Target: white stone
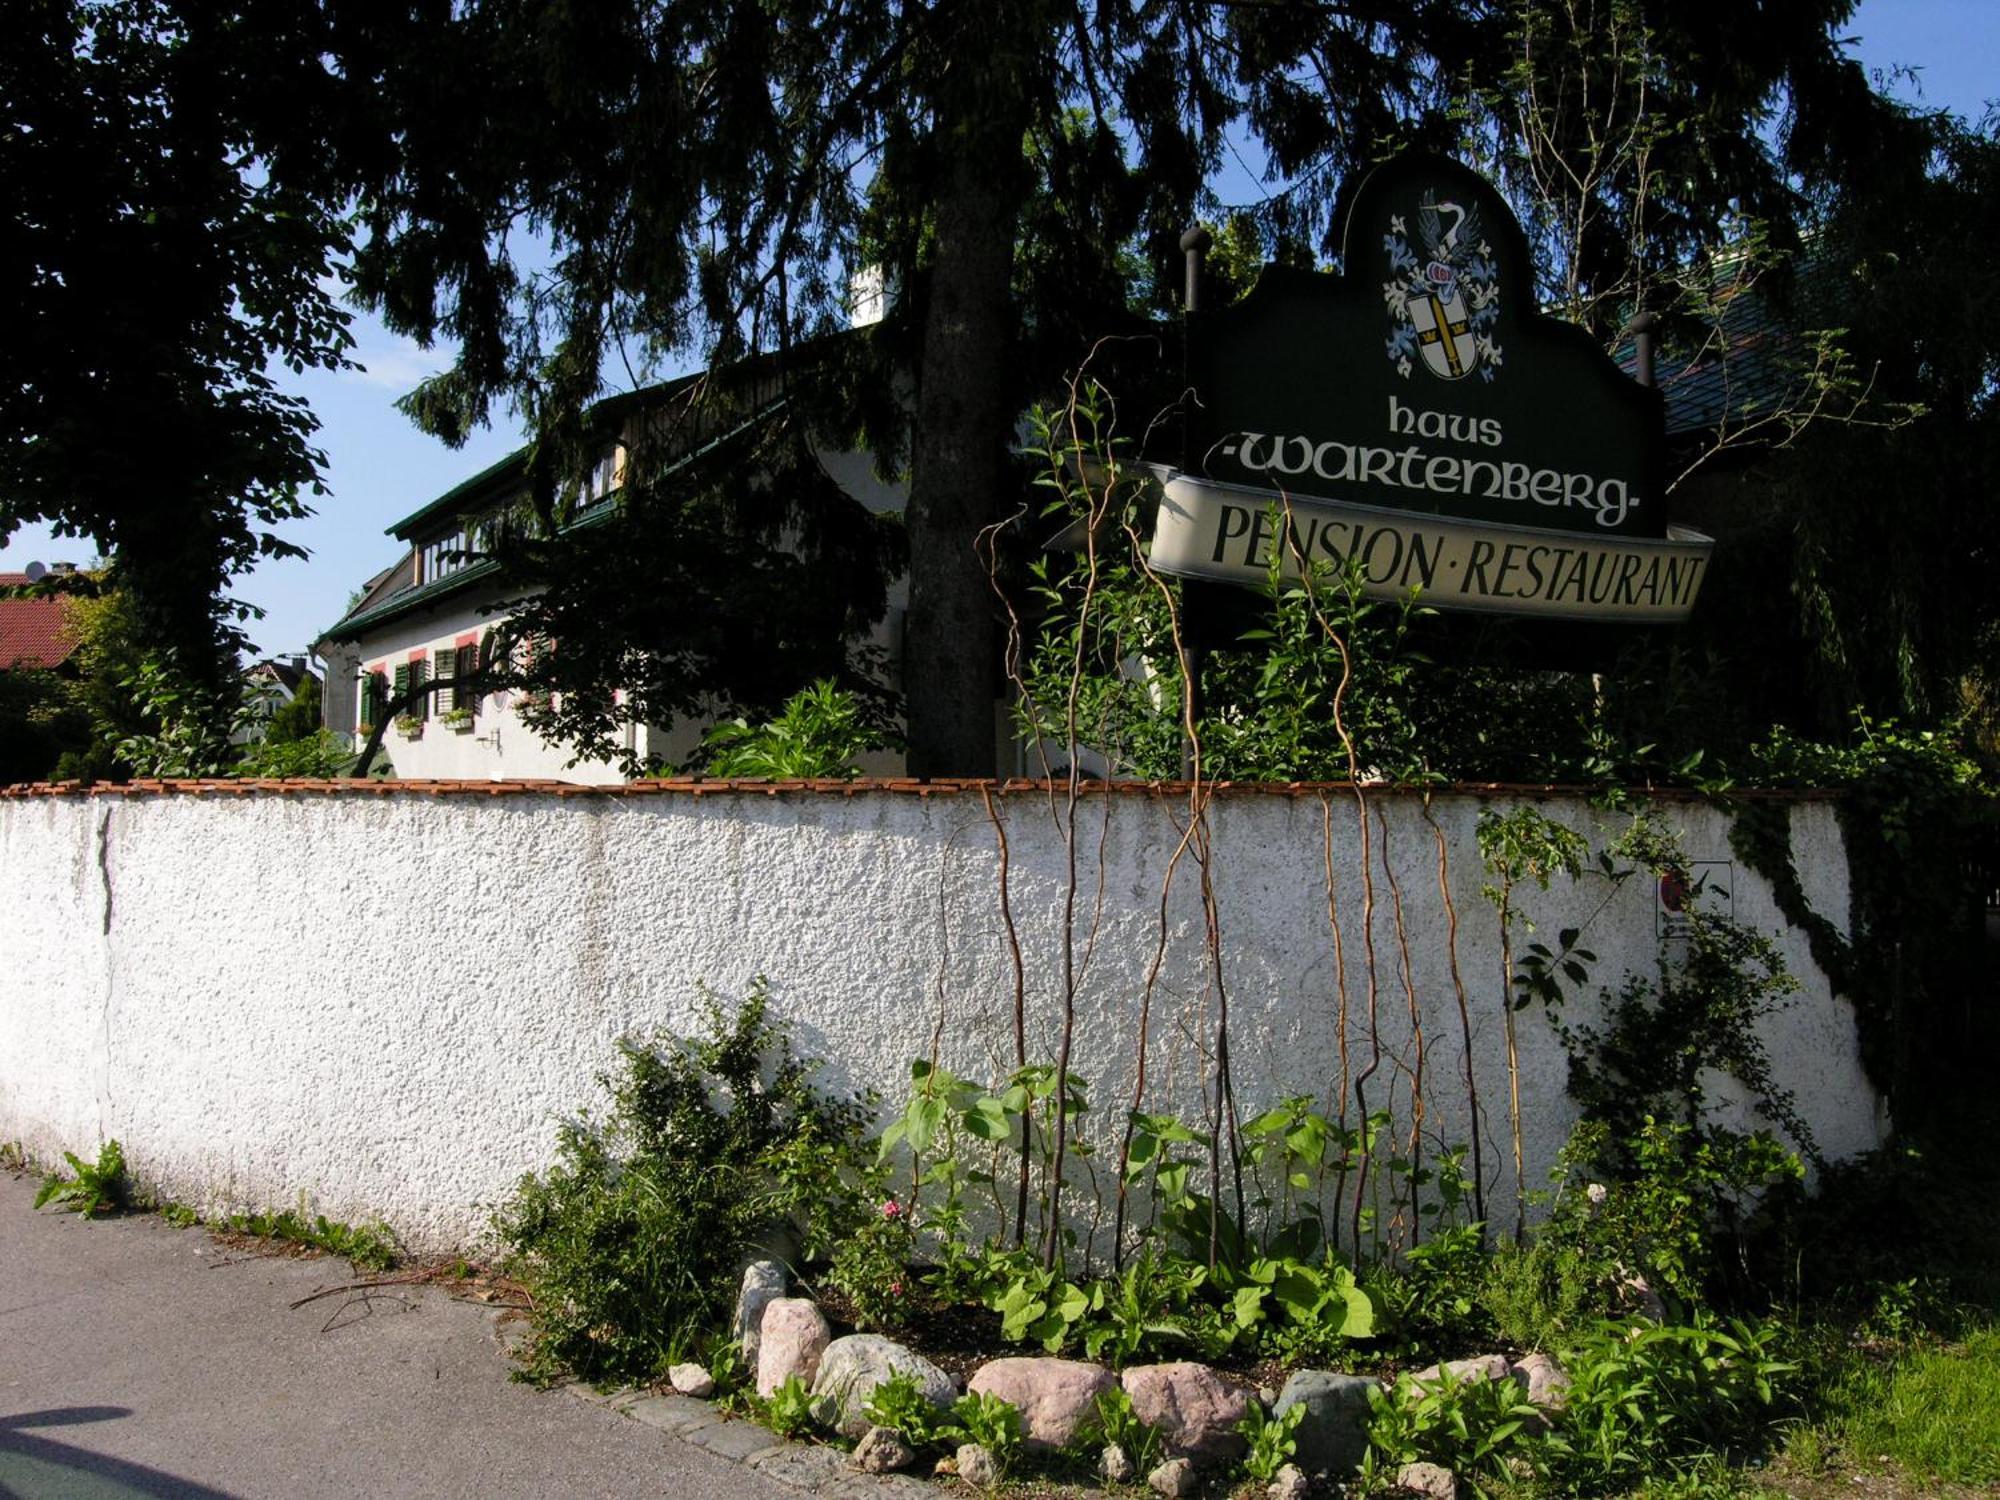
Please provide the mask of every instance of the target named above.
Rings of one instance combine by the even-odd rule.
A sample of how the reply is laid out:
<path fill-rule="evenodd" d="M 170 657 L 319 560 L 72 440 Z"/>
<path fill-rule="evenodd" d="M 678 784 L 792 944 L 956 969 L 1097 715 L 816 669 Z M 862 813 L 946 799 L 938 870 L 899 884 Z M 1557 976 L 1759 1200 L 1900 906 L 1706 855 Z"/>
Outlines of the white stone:
<path fill-rule="evenodd" d="M 1199 1488 L 1199 1477 L 1191 1461 L 1184 1457 L 1174 1457 L 1163 1462 L 1147 1475 L 1147 1487 L 1168 1500 L 1184 1500 L 1195 1495 Z"/>
<path fill-rule="evenodd" d="M 1268 1500 L 1305 1500 L 1310 1491 L 1309 1482 L 1304 1472 L 1295 1464 L 1285 1464 L 1279 1470 L 1267 1489 Z"/>
<path fill-rule="evenodd" d="M 988 1449 L 978 1443 L 968 1443 L 959 1446 L 955 1453 L 956 1474 L 967 1483 L 981 1489 L 991 1488 L 999 1482 L 1001 1475 L 997 1461 Z"/>
<path fill-rule="evenodd" d="M 877 1474 L 900 1471 L 914 1464 L 916 1453 L 894 1430 L 871 1425 L 858 1442 L 850 1460 L 852 1467 L 863 1472 Z"/>
<path fill-rule="evenodd" d="M 1433 1463 L 1414 1463 L 1403 1465 L 1397 1472 L 1396 1481 L 1398 1489 L 1435 1500 L 1457 1500 L 1459 1489 L 1457 1478 L 1448 1470 Z"/>
<path fill-rule="evenodd" d="M 787 1277 L 783 1266 L 773 1260 L 756 1260 L 745 1266 L 732 1321 L 733 1333 L 752 1369 L 756 1368 L 763 1316 L 769 1303 L 786 1295 Z"/>
<path fill-rule="evenodd" d="M 669 1385 L 678 1393 L 697 1398 L 707 1398 L 713 1395 L 715 1388 L 715 1381 L 709 1370 L 699 1363 L 688 1362 L 674 1365 L 668 1371 Z"/>
<path fill-rule="evenodd" d="M 859 1437 L 868 1427 L 865 1405 L 877 1386 L 899 1374 L 909 1374 L 929 1401 L 941 1410 L 953 1403 L 957 1389 L 949 1376 L 929 1361 L 890 1339 L 874 1334 L 854 1334 L 833 1341 L 822 1354 L 812 1390 L 815 1419 L 847 1436 Z"/>

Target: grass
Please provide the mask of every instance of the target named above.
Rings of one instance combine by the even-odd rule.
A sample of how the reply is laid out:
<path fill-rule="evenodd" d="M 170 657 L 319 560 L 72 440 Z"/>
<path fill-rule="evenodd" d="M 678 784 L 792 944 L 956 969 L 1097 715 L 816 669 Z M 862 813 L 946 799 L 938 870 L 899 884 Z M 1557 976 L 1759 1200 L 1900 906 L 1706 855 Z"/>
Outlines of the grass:
<path fill-rule="evenodd" d="M 2000 1483 L 2000 1327 L 1986 1327 L 1959 1344 L 1914 1347 L 1890 1364 L 1863 1364 L 1831 1394 L 1830 1427 L 1853 1460 L 1888 1459 L 1916 1476 L 1966 1485 Z"/>

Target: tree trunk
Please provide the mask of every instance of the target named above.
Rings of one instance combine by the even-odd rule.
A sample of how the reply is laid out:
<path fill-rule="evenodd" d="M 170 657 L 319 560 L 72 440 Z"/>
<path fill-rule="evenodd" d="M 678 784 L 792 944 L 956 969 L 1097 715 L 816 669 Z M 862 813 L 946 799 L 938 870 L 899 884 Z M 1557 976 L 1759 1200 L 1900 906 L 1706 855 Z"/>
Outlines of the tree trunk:
<path fill-rule="evenodd" d="M 960 17 L 968 45 L 956 50 L 936 97 L 934 137 L 941 161 L 916 416 L 911 493 L 906 514 L 911 584 L 904 652 L 910 773 L 919 776 L 983 776 L 996 767 L 995 698 L 998 652 L 995 599 L 974 539 L 1001 512 L 1009 441 L 1016 419 L 1010 288 L 1017 216 L 1025 185 L 1022 140 L 1028 114 L 1024 63 L 1036 32 L 1026 6 L 1013 15 L 989 17 L 976 39 Z"/>

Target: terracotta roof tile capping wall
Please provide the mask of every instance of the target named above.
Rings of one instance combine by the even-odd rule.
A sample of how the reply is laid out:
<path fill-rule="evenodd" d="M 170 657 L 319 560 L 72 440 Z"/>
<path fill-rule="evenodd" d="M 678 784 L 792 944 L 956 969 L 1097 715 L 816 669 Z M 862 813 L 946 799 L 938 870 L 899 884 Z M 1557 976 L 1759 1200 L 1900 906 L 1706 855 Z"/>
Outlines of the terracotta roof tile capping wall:
<path fill-rule="evenodd" d="M 840 796 L 881 793 L 926 797 L 989 793 L 1044 796 L 1066 792 L 1066 782 L 1039 780 L 868 778 L 852 780 L 730 780 L 668 777 L 601 786 L 553 780 L 359 780 L 141 779 L 126 783 L 39 782 L 0 787 L 0 798 L 175 795 L 237 797 L 257 795 L 488 797 L 537 794 L 564 797 L 634 797 L 736 794 Z M 1551 784 L 1459 783 L 1427 788 L 1403 787 L 1382 781 L 1358 783 L 1368 791 L 1412 795 L 1424 793 L 1482 796 L 1590 796 L 1604 788 Z M 1217 782 L 1204 784 L 1206 791 L 1225 797 L 1318 796 L 1334 792 L 1351 794 L 1358 785 L 1350 782 Z M 1188 796 L 1193 788 L 1188 782 L 1086 781 L 1079 785 L 1083 795 Z M 1728 793 L 1735 800 L 1816 800 L 1839 796 L 1838 792 L 1807 789 L 1742 789 Z M 1633 788 L 1656 800 L 1703 800 L 1709 795 L 1689 787 Z"/>

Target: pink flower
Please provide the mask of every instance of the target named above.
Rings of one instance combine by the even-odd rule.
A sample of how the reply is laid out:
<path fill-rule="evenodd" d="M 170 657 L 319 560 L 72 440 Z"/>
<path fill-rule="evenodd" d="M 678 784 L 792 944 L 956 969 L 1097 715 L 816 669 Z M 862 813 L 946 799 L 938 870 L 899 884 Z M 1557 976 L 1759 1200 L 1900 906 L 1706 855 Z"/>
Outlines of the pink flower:
<path fill-rule="evenodd" d="M 893 1220 L 902 1214 L 902 1208 L 894 1198 L 884 1202 L 880 1207 L 883 1218 Z"/>
<path fill-rule="evenodd" d="M 889 1290 L 892 1295 L 898 1296 L 902 1295 L 904 1289 L 903 1284 L 899 1281 L 890 1283 Z"/>

